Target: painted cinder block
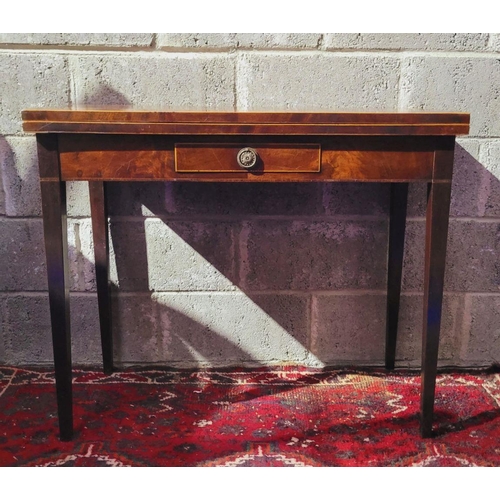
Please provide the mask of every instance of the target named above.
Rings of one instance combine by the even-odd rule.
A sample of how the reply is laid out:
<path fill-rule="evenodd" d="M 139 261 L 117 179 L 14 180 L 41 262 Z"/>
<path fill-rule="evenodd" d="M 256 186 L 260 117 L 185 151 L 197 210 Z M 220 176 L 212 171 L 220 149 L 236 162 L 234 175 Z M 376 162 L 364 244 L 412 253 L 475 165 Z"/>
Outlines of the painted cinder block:
<path fill-rule="evenodd" d="M 127 182 L 123 183 L 108 183 L 107 190 L 109 216 L 154 216 L 161 217 L 166 215 L 172 211 L 173 201 L 171 194 L 173 183 L 153 182 L 148 182 L 132 183 Z"/>
<path fill-rule="evenodd" d="M 364 50 L 368 49 L 391 50 L 422 50 L 465 51 L 486 50 L 488 43 L 488 33 L 328 33 L 324 35 L 323 46 L 327 50 L 350 49 Z"/>
<path fill-rule="evenodd" d="M 117 364 L 157 363 L 163 361 L 162 335 L 167 335 L 165 331 L 166 326 L 162 323 L 157 301 L 153 299 L 152 294 L 144 293 L 142 294 L 114 294 L 112 298 L 112 313 L 113 335 L 114 359 Z"/>
<path fill-rule="evenodd" d="M 6 319 L 5 300 L 0 299 L 0 364 L 7 364 L 7 361 L 5 349 L 5 343 L 6 339 L 5 338 L 4 333 L 6 326 Z"/>
<path fill-rule="evenodd" d="M 5 52 L 0 55 L 0 74 L 5 75 L 0 80 L 0 134 L 18 134 L 22 132 L 21 110 L 31 108 L 67 108 L 70 104 L 70 84 L 69 71 L 66 57 L 62 55 L 49 53 Z"/>
<path fill-rule="evenodd" d="M 47 291 L 47 275 L 42 220 L 38 218 L 28 219 L 16 219 L 2 218 L 0 222 L 0 290 L 7 291 Z M 95 271 L 91 224 L 89 219 L 68 220 L 68 250 L 70 289 L 74 291 L 90 291 L 95 290 Z"/>
<path fill-rule="evenodd" d="M 234 290 L 236 278 L 236 253 L 234 232 L 238 226 L 223 222 L 171 221 L 167 223 L 157 219 L 149 219 L 145 221 L 111 222 L 111 234 L 116 262 L 116 279 L 121 290 L 160 291 L 210 290 Z"/>
<path fill-rule="evenodd" d="M 41 216 L 41 202 L 39 172 L 35 137 L 0 136 L 0 166 L 3 188 L 0 193 L 4 195 L 5 214 L 9 216 Z M 90 216 L 90 205 L 88 193 L 88 184 L 84 182 L 67 182 L 67 212 L 69 216 Z"/>
<path fill-rule="evenodd" d="M 176 216 L 174 217 L 233 217 L 237 219 L 249 216 L 287 216 L 316 215 L 323 213 L 322 198 L 322 186 L 318 183 L 229 183 L 175 182 L 173 183 L 117 183 L 110 186 L 109 197 L 110 213 L 114 215 L 152 215 L 160 217 Z"/>
<path fill-rule="evenodd" d="M 407 214 L 407 218 L 414 217 L 425 217 L 426 213 L 427 195 L 427 182 L 420 182 L 418 183 L 410 183 L 408 191 Z"/>
<path fill-rule="evenodd" d="M 240 293 L 165 294 L 122 294 L 113 300 L 115 358 L 116 364 L 145 363 L 151 362 L 176 366 L 225 366 L 227 362 L 259 365 L 290 363 L 307 365 L 313 359 L 317 365 L 364 364 L 381 364 L 383 360 L 385 317 L 385 296 L 381 294 L 318 295 L 313 301 L 311 355 L 308 351 L 308 296 L 281 294 L 258 294 L 248 297 Z M 15 364 L 46 364 L 52 361 L 48 297 L 40 295 L 14 295 L 2 298 L 5 351 L 3 362 Z M 96 296 L 77 294 L 71 296 L 73 358 L 76 364 L 100 365 L 101 357 Z M 497 309 L 498 297 L 487 298 L 481 297 L 478 305 L 473 304 L 471 329 L 466 350 L 466 362 L 484 366 L 485 352 L 489 360 L 498 361 L 498 353 L 490 348 L 497 339 L 490 312 Z M 397 356 L 399 366 L 420 366 L 422 295 L 403 295 L 402 301 Z M 459 364 L 457 344 L 460 340 L 463 305 L 463 296 L 446 294 L 444 299 L 440 354 L 441 365 Z"/>
<path fill-rule="evenodd" d="M 235 233 L 237 226 L 233 224 L 221 222 L 172 221 L 167 224 L 158 220 L 147 220 L 146 225 L 146 230 L 148 257 L 148 264 L 150 276 L 149 283 L 150 289 L 158 291 L 167 290 L 226 290 L 235 288 L 234 283 L 237 277 L 236 270 L 237 263 Z"/>
<path fill-rule="evenodd" d="M 5 362 L 11 364 L 40 364 L 44 365 L 52 363 L 53 358 L 48 294 L 39 294 L 30 295 L 17 294 L 2 297 L 5 314 L 4 324 Z M 100 344 L 96 296 L 91 294 L 85 295 L 71 295 L 70 303 L 72 340 L 72 354 L 75 365 L 93 365 L 100 364 L 102 358 Z"/>
<path fill-rule="evenodd" d="M 147 47 L 151 45 L 153 40 L 153 33 L 2 33 L 0 36 L 0 44 L 13 44 L 18 45 L 23 44 L 49 46 L 53 45 L 64 46 L 79 46 L 91 48 L 97 46 L 122 47 Z"/>
<path fill-rule="evenodd" d="M 312 312 L 311 350 L 325 365 L 360 364 L 383 365 L 385 348 L 386 302 L 386 294 L 374 293 L 354 293 L 349 295 L 337 294 L 320 294 L 313 297 Z M 422 295 L 402 295 L 396 358 L 398 366 L 420 366 L 421 350 L 421 340 L 423 309 Z M 463 301 L 463 295 L 445 295 L 443 303 L 443 313 L 439 357 L 442 365 L 456 363 L 456 346 L 461 332 Z"/>
<path fill-rule="evenodd" d="M 312 300 L 311 350 L 325 365 L 346 364 L 379 364 L 383 360 L 385 329 L 385 294 L 355 293 L 346 295 L 340 294 L 314 295 Z"/>
<path fill-rule="evenodd" d="M 500 33 L 490 33 L 489 46 L 489 50 L 497 52 L 500 52 Z"/>
<path fill-rule="evenodd" d="M 167 361 L 176 363 L 207 364 L 227 366 L 243 363 L 253 365 L 281 364 L 285 363 L 298 364 L 304 363 L 308 355 L 306 343 L 307 335 L 307 298 L 293 295 L 258 295 L 250 297 L 240 292 L 234 293 L 165 294 L 155 294 L 164 326 L 163 330 L 164 356 Z"/>
<path fill-rule="evenodd" d="M 483 201 L 485 186 L 490 183 L 490 175 L 481 163 L 479 152 L 481 141 L 465 139 L 457 141 L 454 156 L 454 164 L 452 184 L 452 193 L 450 211 L 450 217 L 476 217 L 484 215 Z M 425 204 L 426 195 L 423 199 Z"/>
<path fill-rule="evenodd" d="M 271 295 L 248 297 L 240 292 L 234 293 L 174 293 L 128 294 L 117 297 L 114 302 L 115 336 L 115 359 L 118 363 L 127 364 L 141 362 L 151 362 L 173 366 L 228 366 L 241 363 L 256 366 L 263 364 L 303 363 L 308 356 L 307 347 L 307 298 L 290 295 Z"/>
<path fill-rule="evenodd" d="M 499 34 L 451 34 L 237 34 L 160 34 L 157 39 L 158 52 L 125 51 L 127 47 L 149 47 L 153 34 L 1 34 L 0 72 L 9 76 L 0 80 L 0 214 L 13 217 L 0 219 L 0 290 L 5 292 L 0 301 L 0 361 L 8 363 L 50 363 L 52 358 L 47 295 L 35 293 L 47 289 L 42 226 L 40 216 L 40 202 L 34 137 L 21 137 L 21 109 L 36 107 L 64 108 L 75 105 L 204 110 L 432 110 L 472 112 L 472 138 L 458 139 L 451 211 L 452 217 L 470 218 L 450 222 L 440 362 L 482 366 L 500 360 L 495 324 L 500 280 L 498 270 L 498 222 L 479 217 L 498 217 L 500 204 L 499 102 L 496 93 L 500 70 L 492 51 L 500 51 Z M 114 289 L 120 288 L 116 302 L 115 346 L 117 362 L 163 363 L 175 366 L 300 363 L 321 365 L 322 361 L 378 364 L 383 358 L 387 232 L 388 189 L 387 185 L 320 184 L 240 185 L 151 183 L 110 185 L 111 217 L 135 215 L 159 219 L 112 220 L 111 272 Z M 397 356 L 401 366 L 420 366 L 421 295 L 423 274 L 424 220 L 408 222 L 404 277 L 405 294 L 402 302 L 401 333 Z M 74 292 L 96 290 L 87 183 L 68 183 L 69 243 L 71 287 Z M 72 293 L 73 354 L 77 363 L 101 363 L 96 295 Z M 425 185 L 410 187 L 410 218 L 425 215 Z M 314 299 L 323 316 L 310 316 L 310 295 L 324 290 Z M 5 44 L 33 44 L 33 51 L 18 50 Z M 93 48 L 106 46 L 124 51 L 90 52 Z M 327 334 L 333 328 L 341 337 L 338 345 Z M 364 345 L 349 344 L 349 331 Z M 334 298 L 340 294 L 345 302 L 335 305 Z M 491 51 L 471 57 L 469 51 Z M 422 51 L 419 56 L 398 51 Z M 64 44 L 72 50 L 60 53 Z"/>
<path fill-rule="evenodd" d="M 75 105 L 98 106 L 110 106 L 130 108 L 164 110 L 232 110 L 234 105 L 234 62 L 232 57 L 225 55 L 199 54 L 176 54 L 152 52 L 143 54 L 97 55 L 71 55 L 69 59 L 75 84 Z"/>
<path fill-rule="evenodd" d="M 451 219 L 449 227 L 444 289 L 448 292 L 474 292 L 479 291 L 496 292 L 500 290 L 500 268 L 498 264 L 498 256 L 500 249 L 500 224 L 495 221 L 480 220 L 455 220 Z M 403 289 L 409 291 L 423 291 L 424 252 L 425 248 L 425 221 L 409 221 L 407 225 L 403 274 Z"/>
<path fill-rule="evenodd" d="M 70 298 L 72 342 L 72 353 L 75 365 L 90 365 L 102 368 L 102 356 L 99 321 L 97 297 L 96 294 L 72 294 Z"/>
<path fill-rule="evenodd" d="M 212 50 L 257 49 L 313 49 L 317 48 L 323 35 L 310 33 L 199 33 L 159 33 L 157 36 L 157 46 L 164 49 L 187 49 L 191 50 L 195 49 Z"/>
<path fill-rule="evenodd" d="M 334 111 L 396 111 L 397 107 L 400 62 L 398 58 L 390 56 L 368 56 L 364 55 L 317 53 L 318 54 L 295 53 L 285 54 L 255 53 L 238 54 L 236 95 L 237 99 L 237 111 L 266 111 L 272 110 L 283 111 L 312 111 L 317 110 Z"/>
<path fill-rule="evenodd" d="M 28 290 L 32 291 L 47 290 L 46 268 L 42 224 L 40 219 L 14 219 L 2 218 L 0 222 L 0 290 L 5 291 L 13 290 L 17 291 Z"/>
<path fill-rule="evenodd" d="M 82 181 L 76 182 L 66 182 L 67 202 L 67 211 L 68 217 L 90 217 L 90 202 L 88 182 Z"/>
<path fill-rule="evenodd" d="M 475 295 L 473 294 L 467 297 L 466 314 L 466 322 L 462 347 L 462 355 L 467 365 L 476 364 L 483 366 L 500 363 L 500 295 Z"/>
<path fill-rule="evenodd" d="M 479 202 L 479 211 L 478 215 L 490 217 L 500 217 L 500 140 L 490 140 L 482 141 L 479 158 L 479 162 L 482 167 L 482 171 L 483 177 L 481 187 Z"/>
<path fill-rule="evenodd" d="M 0 137 L 0 158 L 1 172 L 3 179 L 3 188 L 5 195 L 5 213 L 9 216 L 41 216 L 41 203 L 40 186 L 36 148 L 36 142 L 34 137 L 10 137 Z"/>
<path fill-rule="evenodd" d="M 458 139 L 455 149 L 450 212 L 450 217 L 479 217 L 485 215 L 485 197 L 491 188 L 492 180 L 491 175 L 482 163 L 480 156 L 480 146 L 484 141 L 472 139 Z M 412 183 L 409 190 L 408 205 L 408 217 L 425 217 L 426 213 L 427 191 L 427 183 Z"/>
<path fill-rule="evenodd" d="M 5 198 L 5 194 L 3 182 L 3 179 L 0 170 L 0 216 L 5 215 L 6 211 L 6 207 L 5 205 L 6 201 Z"/>
<path fill-rule="evenodd" d="M 404 111 L 454 111 L 469 112 L 471 116 L 470 135 L 483 137 L 500 135 L 500 101 L 498 97 L 498 82 L 500 78 L 500 65 L 496 59 L 489 57 L 425 56 L 404 57 L 402 64 L 399 110 Z"/>
<path fill-rule="evenodd" d="M 396 354 L 397 363 L 401 366 L 421 367 L 422 339 L 423 311 L 423 294 L 402 294 Z M 444 293 L 443 299 L 439 349 L 439 363 L 444 366 L 452 366 L 461 364 L 459 347 L 463 329 L 465 296 L 461 294 Z"/>
<path fill-rule="evenodd" d="M 69 268 L 70 290 L 75 291 L 96 291 L 95 270 L 95 263 L 91 219 L 70 219 L 68 222 L 68 252 Z"/>
<path fill-rule="evenodd" d="M 330 216 L 340 215 L 343 216 L 348 216 L 352 215 L 357 216 L 384 217 L 389 215 L 390 192 L 388 183 L 354 183 L 335 182 L 323 184 L 323 202 L 324 214 Z"/>
<path fill-rule="evenodd" d="M 244 224 L 240 235 L 241 281 L 244 290 L 327 290 L 350 289 L 380 289 L 384 287 L 386 278 L 387 224 L 386 220 L 362 221 L 270 221 L 250 221 Z"/>
<path fill-rule="evenodd" d="M 6 360 L 8 363 L 19 364 L 28 363 L 41 364 L 53 361 L 48 296 L 44 294 L 37 294 L 36 296 L 24 295 L 14 295 L 3 297 L 6 317 L 5 316 L 4 335 Z"/>
<path fill-rule="evenodd" d="M 386 184 L 327 183 L 250 183 L 246 184 L 216 183 L 189 183 L 169 183 L 165 185 L 155 185 L 151 183 L 141 183 L 112 186 L 110 200 L 111 212 L 117 215 L 148 215 L 184 217 L 199 216 L 207 217 L 218 216 L 240 218 L 264 216 L 293 217 L 298 219 L 311 216 L 358 215 L 382 216 L 388 214 L 389 192 Z"/>

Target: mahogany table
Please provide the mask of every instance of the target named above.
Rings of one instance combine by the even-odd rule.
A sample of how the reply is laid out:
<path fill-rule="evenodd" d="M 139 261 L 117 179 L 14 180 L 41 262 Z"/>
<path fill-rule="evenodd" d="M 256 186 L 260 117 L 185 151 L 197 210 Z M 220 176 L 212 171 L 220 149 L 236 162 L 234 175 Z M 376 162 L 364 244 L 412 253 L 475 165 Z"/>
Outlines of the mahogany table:
<path fill-rule="evenodd" d="M 342 181 L 391 183 L 388 258 L 386 345 L 385 364 L 387 369 L 394 368 L 401 285 L 408 182 L 425 182 L 428 186 L 426 222 L 421 404 L 421 436 L 431 437 L 436 377 L 455 136 L 469 132 L 469 114 L 461 113 L 248 113 L 30 110 L 23 112 L 24 131 L 36 133 L 40 176 L 60 435 L 61 440 L 71 440 L 73 435 L 72 380 L 66 214 L 66 181 L 89 181 L 104 372 L 111 372 L 113 367 L 109 282 L 109 250 L 106 199 L 106 183 L 112 181 L 279 182 L 321 182 Z"/>

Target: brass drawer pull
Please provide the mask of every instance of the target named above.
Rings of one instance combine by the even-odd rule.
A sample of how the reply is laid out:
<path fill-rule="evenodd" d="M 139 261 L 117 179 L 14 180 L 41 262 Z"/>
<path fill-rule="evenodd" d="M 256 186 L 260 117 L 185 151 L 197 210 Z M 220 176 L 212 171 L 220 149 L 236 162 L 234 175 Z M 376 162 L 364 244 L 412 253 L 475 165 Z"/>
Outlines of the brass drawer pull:
<path fill-rule="evenodd" d="M 242 168 L 249 169 L 255 166 L 257 162 L 258 158 L 258 154 L 256 150 L 252 148 L 247 147 L 240 150 L 237 154 L 237 162 Z"/>
<path fill-rule="evenodd" d="M 216 178 L 221 176 L 217 174 L 236 173 L 239 177 L 254 174 L 277 174 L 320 173 L 321 153 L 321 144 L 306 144 L 291 142 L 278 143 L 268 142 L 253 143 L 251 148 L 243 142 L 237 143 L 184 142 L 174 144 L 175 172 L 191 174 L 197 173 L 216 174 Z M 93 166 L 98 162 L 93 162 Z"/>

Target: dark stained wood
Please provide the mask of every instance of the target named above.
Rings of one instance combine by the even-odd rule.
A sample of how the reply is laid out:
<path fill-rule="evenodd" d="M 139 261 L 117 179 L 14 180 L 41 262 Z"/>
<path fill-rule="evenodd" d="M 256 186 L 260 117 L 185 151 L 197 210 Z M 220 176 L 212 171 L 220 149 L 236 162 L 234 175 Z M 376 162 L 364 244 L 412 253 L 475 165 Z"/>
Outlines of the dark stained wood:
<path fill-rule="evenodd" d="M 426 231 L 424 285 L 424 302 L 422 352 L 422 379 L 421 402 L 421 437 L 431 437 L 437 368 L 440 326 L 441 322 L 444 277 L 451 189 L 451 182 L 436 182 L 429 184 L 426 219 Z M 453 161 L 448 155 L 444 155 L 443 161 Z"/>
<path fill-rule="evenodd" d="M 239 144 L 209 143 L 177 143 L 174 147 L 176 172 L 199 173 L 246 173 L 250 172 L 269 173 L 287 173 L 320 172 L 321 146 L 317 144 L 281 144 L 255 143 L 251 140 Z M 251 170 L 247 170 L 239 165 L 237 161 L 238 152 L 245 147 L 253 148 L 258 153 L 258 162 Z"/>
<path fill-rule="evenodd" d="M 469 126 L 461 124 L 409 125 L 371 125 L 367 124 L 335 125 L 297 125 L 293 124 L 279 125 L 264 124 L 260 125 L 212 124 L 146 124 L 124 123 L 84 123 L 80 124 L 66 123 L 24 122 L 23 128 L 24 132 L 51 133 L 94 133 L 146 135 L 156 135 L 160 134 L 176 136 L 185 135 L 211 135 L 216 134 L 229 136 L 234 135 L 270 135 L 285 134 L 289 136 L 318 135 L 352 135 L 369 136 L 378 135 L 395 136 L 420 135 L 424 136 L 435 135 L 459 135 L 468 133 Z"/>
<path fill-rule="evenodd" d="M 318 151 L 285 136 L 280 140 L 281 148 L 276 147 L 276 137 L 258 137 L 259 141 L 242 137 L 232 138 L 213 136 L 208 146 L 198 138 L 189 135 L 183 142 L 175 142 L 183 171 L 175 171 L 174 141 L 167 136 L 134 136 L 82 134 L 60 134 L 62 180 L 102 180 L 107 181 L 130 180 L 171 180 L 219 182 L 288 182 L 363 181 L 371 182 L 432 180 L 434 152 L 448 138 L 410 137 L 355 137 L 351 136 L 327 138 L 315 136 L 321 150 L 321 172 L 317 172 Z M 247 171 L 238 166 L 234 166 L 236 153 L 242 146 L 252 143 L 264 156 L 264 166 Z M 197 170 L 210 170 L 201 175 Z M 303 168 L 304 172 L 298 172 L 296 166 Z M 224 171 L 213 172 L 218 168 Z"/>
<path fill-rule="evenodd" d="M 329 178 L 341 181 L 351 181 L 360 180 L 379 181 L 409 180 L 413 181 L 431 179 L 432 175 L 433 154 L 428 152 L 384 151 L 363 151 L 353 150 L 333 151 L 325 150 L 322 156 L 322 165 L 329 173 Z"/>
<path fill-rule="evenodd" d="M 396 343 L 397 337 L 400 303 L 401 285 L 403 264 L 404 246 L 406 220 L 408 189 L 408 183 L 391 183 L 390 203 L 389 243 L 388 248 L 387 308 L 386 325 L 386 346 L 385 363 L 386 369 L 393 370 L 395 365 Z"/>
<path fill-rule="evenodd" d="M 371 123 L 380 124 L 391 123 L 395 124 L 436 123 L 453 123 L 468 124 L 470 115 L 466 113 L 454 112 L 332 112 L 250 112 L 186 111 L 148 111 L 115 109 L 95 110 L 89 109 L 73 110 L 36 109 L 23 111 L 22 115 L 23 121 L 84 122 L 124 122 L 147 123 L 287 123 L 295 124 L 312 123 Z"/>
<path fill-rule="evenodd" d="M 82 135 L 60 135 L 59 141 L 62 176 L 64 180 L 137 180 L 165 180 L 174 169 L 173 150 L 173 143 L 160 136 L 146 136 L 142 137 L 128 136 Z"/>
<path fill-rule="evenodd" d="M 59 166 L 57 146 L 57 136 L 51 135 L 37 135 L 37 147 L 41 176 L 41 193 L 45 245 L 47 268 L 50 312 L 52 327 L 52 332 L 60 437 L 64 441 L 72 439 L 73 431 L 72 392 L 72 372 L 69 297 L 69 279 L 67 249 L 66 196 L 65 183 L 59 180 Z"/>
<path fill-rule="evenodd" d="M 57 134 L 36 134 L 37 146 L 37 151 L 39 171 L 39 175 L 41 179 L 55 180 L 60 181 L 60 167 L 58 155 L 58 147 L 59 147 Z"/>
<path fill-rule="evenodd" d="M 109 275 L 109 250 L 108 219 L 106 199 L 106 184 L 102 182 L 89 182 L 89 190 L 90 196 L 92 225 L 95 259 L 96 278 L 97 288 L 103 362 L 104 373 L 110 373 L 113 371 L 113 349 L 111 315 L 110 284 Z"/>
<path fill-rule="evenodd" d="M 448 180 L 452 178 L 455 143 L 455 137 L 446 137 L 441 140 L 435 151 L 433 174 L 433 179 L 438 180 Z"/>
<path fill-rule="evenodd" d="M 199 135 L 270 135 L 274 134 L 301 135 L 453 135 L 469 133 L 469 115 L 464 113 L 269 113 L 241 112 L 237 113 L 219 112 L 168 112 L 84 110 L 78 111 L 58 110 L 27 110 L 23 112 L 24 130 L 30 132 L 60 132 L 140 134 Z"/>
<path fill-rule="evenodd" d="M 37 132 L 45 236 L 60 429 L 62 440 L 72 437 L 71 362 L 69 318 L 65 180 L 90 180 L 90 185 L 100 319 L 105 372 L 113 369 L 109 285 L 109 250 L 105 190 L 105 181 L 276 182 L 392 182 L 390 232 L 389 238 L 386 367 L 390 369 L 394 366 L 400 295 L 408 182 L 429 182 L 426 241 L 423 350 L 422 359 L 421 432 L 423 436 L 431 435 L 442 302 L 444 271 L 455 135 L 468 133 L 470 116 L 465 113 L 246 113 L 180 112 L 31 110 L 23 112 L 24 130 Z M 265 151 L 263 164 L 253 171 L 241 170 L 232 163 L 235 152 L 243 146 L 252 146 Z M 212 159 L 206 161 L 207 151 Z"/>

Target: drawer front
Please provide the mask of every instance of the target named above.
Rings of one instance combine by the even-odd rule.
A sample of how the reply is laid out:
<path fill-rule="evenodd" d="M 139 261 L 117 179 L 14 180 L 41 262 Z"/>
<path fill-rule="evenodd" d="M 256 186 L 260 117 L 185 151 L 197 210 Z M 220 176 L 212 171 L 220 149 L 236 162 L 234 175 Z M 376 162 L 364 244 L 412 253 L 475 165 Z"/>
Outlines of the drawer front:
<path fill-rule="evenodd" d="M 122 181 L 133 180 L 231 182 L 285 182 L 346 181 L 384 182 L 397 181 L 421 181 L 432 180 L 434 173 L 434 152 L 445 148 L 442 143 L 432 138 L 393 138 L 389 140 L 377 137 L 353 137 L 315 138 L 318 143 L 271 142 L 257 141 L 247 144 L 241 139 L 231 143 L 214 141 L 206 142 L 178 142 L 167 136 L 133 136 L 80 134 L 60 134 L 58 138 L 59 144 L 61 176 L 63 181 L 78 180 Z M 249 147 L 255 150 L 260 162 L 248 169 L 238 165 L 238 154 Z"/>
<path fill-rule="evenodd" d="M 405 151 L 367 151 L 345 150 L 324 150 L 323 155 L 323 171 L 328 172 L 331 179 L 342 181 L 358 180 L 362 181 L 407 180 L 418 180 L 431 179 L 434 160 L 434 153 L 430 151 L 409 152 Z"/>
<path fill-rule="evenodd" d="M 60 134 L 59 139 L 60 163 L 62 180 L 145 180 L 164 180 L 170 178 L 173 170 L 173 144 L 162 136 L 133 136 L 76 134 Z"/>
<path fill-rule="evenodd" d="M 308 173 L 321 172 L 321 146 L 317 144 L 216 144 L 190 143 L 176 143 L 175 148 L 175 171 L 181 173 L 257 173 L 261 172 L 274 173 Z"/>

